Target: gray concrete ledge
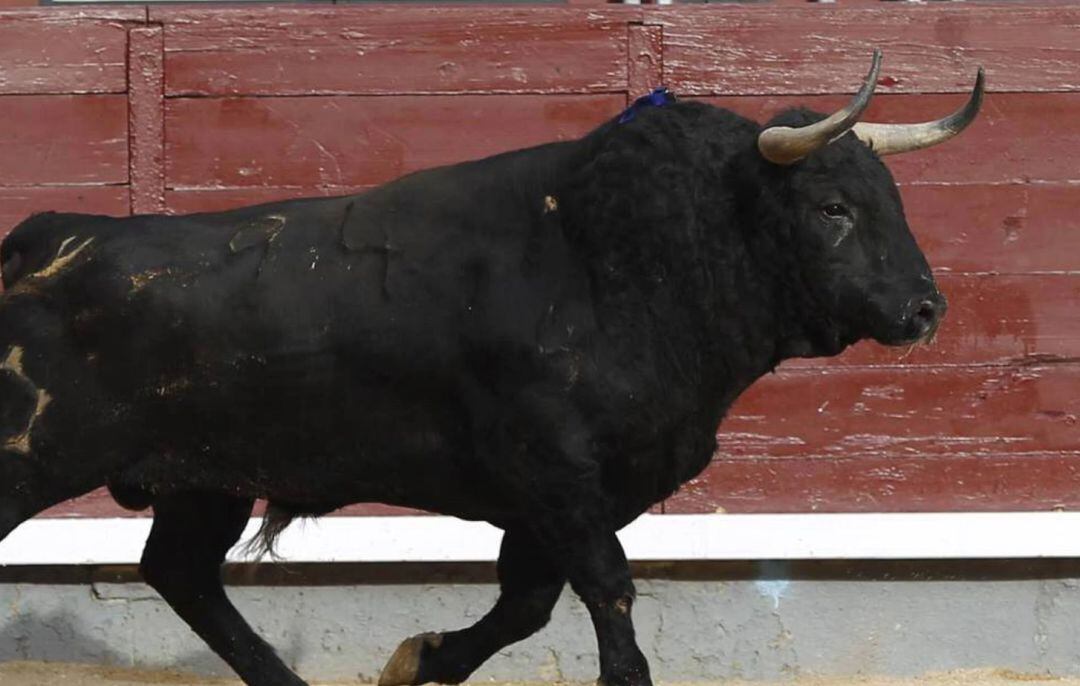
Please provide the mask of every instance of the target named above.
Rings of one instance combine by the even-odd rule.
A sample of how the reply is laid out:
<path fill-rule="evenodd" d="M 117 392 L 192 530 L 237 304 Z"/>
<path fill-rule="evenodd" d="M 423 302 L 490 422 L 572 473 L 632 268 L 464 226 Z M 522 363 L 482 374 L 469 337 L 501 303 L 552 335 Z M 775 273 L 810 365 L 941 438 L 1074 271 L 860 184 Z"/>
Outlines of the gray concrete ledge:
<path fill-rule="evenodd" d="M 769 563 L 690 567 L 657 565 L 644 568 L 634 614 L 640 642 L 658 679 L 672 681 L 723 679 L 773 680 L 808 674 L 844 677 L 858 675 L 912 676 L 935 671 L 977 668 L 1063 676 L 1080 674 L 1080 577 L 1076 563 L 972 563 L 961 568 L 915 563 L 870 566 Z M 477 620 L 492 605 L 497 591 L 489 566 L 464 569 L 364 569 L 351 573 L 353 584 L 319 570 L 229 570 L 230 594 L 243 614 L 308 679 L 373 679 L 400 639 L 422 631 L 457 628 Z M 125 582 L 132 570 L 30 570 L 0 572 L 0 605 L 6 609 L 0 633 L 0 660 L 40 660 L 175 669 L 207 675 L 229 675 L 227 670 L 146 585 Z M 495 656 L 473 680 L 592 680 L 596 675 L 595 642 L 585 609 L 566 591 L 545 631 Z M 264 586 L 266 577 L 285 581 Z"/>

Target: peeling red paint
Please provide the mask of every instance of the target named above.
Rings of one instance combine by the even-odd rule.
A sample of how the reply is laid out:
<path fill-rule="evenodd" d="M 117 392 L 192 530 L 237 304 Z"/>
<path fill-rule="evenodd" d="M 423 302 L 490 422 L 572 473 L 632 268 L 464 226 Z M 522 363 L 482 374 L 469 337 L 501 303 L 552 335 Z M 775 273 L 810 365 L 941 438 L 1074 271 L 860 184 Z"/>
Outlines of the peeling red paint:
<path fill-rule="evenodd" d="M 701 94 L 849 93 L 860 83 L 873 48 L 884 50 L 884 69 L 895 82 L 894 89 L 908 93 L 963 93 L 970 89 L 977 63 L 986 66 L 989 88 L 994 92 L 1033 92 L 1076 91 L 1080 72 L 1080 53 L 1075 49 L 1080 10 L 1075 4 L 1023 2 L 970 6 L 948 3 L 918 6 L 902 3 L 877 3 L 853 7 L 778 6 L 770 3 L 727 7 L 689 6 L 673 11 L 665 7 L 646 11 L 647 20 L 664 25 L 665 36 L 664 56 L 669 86 L 679 92 Z"/>
<path fill-rule="evenodd" d="M 871 46 L 885 49 L 887 73 L 865 117 L 881 122 L 935 119 L 959 105 L 979 63 L 986 66 L 990 91 L 981 117 L 963 136 L 935 149 L 890 159 L 911 224 L 951 304 L 934 346 L 904 350 L 863 343 L 836 359 L 793 361 L 749 390 L 722 428 L 720 450 L 710 467 L 664 507 L 669 512 L 1080 509 L 1080 241 L 1076 159 L 1080 154 L 1080 53 L 1073 49 L 1080 8 L 1066 3 L 1026 3 L 1008 6 L 861 2 L 829 7 L 775 1 L 749 5 L 639 7 L 576 3 L 569 7 L 464 7 L 63 8 L 0 10 L 0 120 L 0 235 L 30 212 L 49 209 L 112 213 L 209 210 L 288 197 L 356 192 L 409 171 L 583 133 L 653 87 L 667 84 L 681 97 L 700 96 L 760 120 L 796 103 L 827 111 L 841 105 L 863 76 Z M 109 497 L 99 492 L 49 512 L 66 516 L 117 515 Z M 377 505 L 348 508 L 346 513 L 395 514 L 402 510 Z"/>
<path fill-rule="evenodd" d="M 167 95 L 481 93 L 534 93 L 600 92 L 626 89 L 626 22 L 634 17 L 619 7 L 574 8 L 544 7 L 456 7 L 286 8 L 261 6 L 256 9 L 196 9 L 152 8 L 151 19 L 166 24 L 166 89 Z"/>
<path fill-rule="evenodd" d="M 131 153 L 131 212 L 136 213 L 162 212 L 165 208 L 164 187 L 164 114 L 163 29 L 159 26 L 133 29 L 130 34 L 128 67 L 129 75 L 129 130 Z"/>
<path fill-rule="evenodd" d="M 630 24 L 628 28 L 628 53 L 627 57 L 628 73 L 628 82 L 627 105 L 636 98 L 649 92 L 653 89 L 664 85 L 663 56 L 663 27 L 658 25 Z"/>
<path fill-rule="evenodd" d="M 141 8 L 102 9 L 94 8 L 83 9 L 50 7 L 46 9 L 0 9 L 0 95 L 64 93 L 123 93 L 126 89 L 126 49 L 128 24 L 145 20 L 145 11 Z"/>
<path fill-rule="evenodd" d="M 127 98 L 121 94 L 111 95 L 44 95 L 0 96 L 0 180 L 0 187 L 75 184 L 108 184 L 127 183 L 128 176 Z"/>
<path fill-rule="evenodd" d="M 268 186 L 314 188 L 372 186 L 416 170 L 494 154 L 509 149 L 579 136 L 625 107 L 623 95 L 490 95 L 462 95 L 458 96 L 400 96 L 384 97 L 334 96 L 310 98 L 173 98 L 166 102 L 166 161 L 168 185 L 172 189 L 236 188 Z"/>

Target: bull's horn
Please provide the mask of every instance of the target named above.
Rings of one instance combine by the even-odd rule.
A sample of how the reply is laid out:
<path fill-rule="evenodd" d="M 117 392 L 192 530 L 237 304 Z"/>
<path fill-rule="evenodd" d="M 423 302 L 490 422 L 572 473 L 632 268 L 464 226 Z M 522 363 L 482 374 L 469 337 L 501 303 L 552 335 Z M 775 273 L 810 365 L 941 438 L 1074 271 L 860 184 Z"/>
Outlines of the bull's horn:
<path fill-rule="evenodd" d="M 948 140 L 966 128 L 975 118 L 981 107 L 984 91 L 984 71 L 979 67 L 975 86 L 967 103 L 960 109 L 944 118 L 934 121 L 915 124 L 891 124 L 857 123 L 853 129 L 854 134 L 878 154 L 882 156 L 916 150 L 932 146 Z"/>
<path fill-rule="evenodd" d="M 758 148 L 762 155 L 771 162 L 782 165 L 792 164 L 833 141 L 843 135 L 855 125 L 860 115 L 868 105 L 876 84 L 881 62 L 881 51 L 875 48 L 871 69 L 859 91 L 847 106 L 819 122 L 803 127 L 772 126 L 759 133 Z"/>

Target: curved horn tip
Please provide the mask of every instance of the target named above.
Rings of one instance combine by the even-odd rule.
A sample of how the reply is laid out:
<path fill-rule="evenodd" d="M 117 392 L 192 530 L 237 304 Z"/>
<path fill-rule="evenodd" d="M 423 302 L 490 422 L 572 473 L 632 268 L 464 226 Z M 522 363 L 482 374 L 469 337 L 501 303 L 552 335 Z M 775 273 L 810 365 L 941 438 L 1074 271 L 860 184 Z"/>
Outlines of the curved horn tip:
<path fill-rule="evenodd" d="M 862 101 L 860 106 L 865 107 L 876 88 L 880 73 L 883 56 L 883 52 L 878 48 L 874 48 L 871 66 L 856 97 Z"/>
<path fill-rule="evenodd" d="M 871 66 L 865 82 L 872 82 L 876 85 L 883 59 L 883 54 L 881 48 L 874 48 L 872 58 Z"/>
<path fill-rule="evenodd" d="M 876 86 L 882 60 L 882 51 L 875 47 L 870 70 L 856 94 L 846 106 L 823 120 L 810 125 L 797 128 L 782 126 L 771 127 L 761 132 L 758 137 L 758 150 L 768 161 L 782 165 L 792 164 L 837 139 L 853 127 L 869 103 Z"/>
<path fill-rule="evenodd" d="M 966 102 L 960 109 L 941 119 L 917 124 L 889 124 L 857 123 L 853 129 L 856 136 L 881 156 L 917 150 L 939 144 L 958 134 L 974 121 L 982 106 L 985 83 L 985 76 L 983 68 L 979 66 L 975 85 Z"/>
<path fill-rule="evenodd" d="M 872 64 L 875 65 L 879 64 L 883 58 L 883 51 L 879 48 L 874 47 L 872 57 Z"/>
<path fill-rule="evenodd" d="M 962 110 L 955 115 L 959 124 L 959 130 L 971 123 L 980 110 L 983 102 L 985 87 L 985 75 L 983 67 L 979 65 L 975 84 L 969 97 L 968 102 Z"/>

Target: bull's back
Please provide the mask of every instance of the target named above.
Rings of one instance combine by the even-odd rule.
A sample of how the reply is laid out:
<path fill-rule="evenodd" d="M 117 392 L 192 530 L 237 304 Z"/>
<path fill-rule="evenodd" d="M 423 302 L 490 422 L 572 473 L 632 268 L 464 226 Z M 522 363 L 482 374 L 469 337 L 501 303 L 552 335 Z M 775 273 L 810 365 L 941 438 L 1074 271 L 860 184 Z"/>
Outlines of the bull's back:
<path fill-rule="evenodd" d="M 333 357 L 342 363 L 368 364 L 388 374 L 430 373 L 455 365 L 464 342 L 483 338 L 531 344 L 537 322 L 565 275 L 538 264 L 530 274 L 526 263 L 541 230 L 545 241 L 563 242 L 558 225 L 543 220 L 543 196 L 537 196 L 533 216 L 498 196 L 462 199 L 456 184 L 433 185 L 421 176 L 363 195 L 275 204 L 220 214 L 136 220 L 103 243 L 98 278 L 110 284 L 96 292 L 107 294 L 103 308 L 125 312 L 130 334 L 155 337 L 167 331 L 194 338 L 211 358 L 233 353 L 275 358 Z"/>

